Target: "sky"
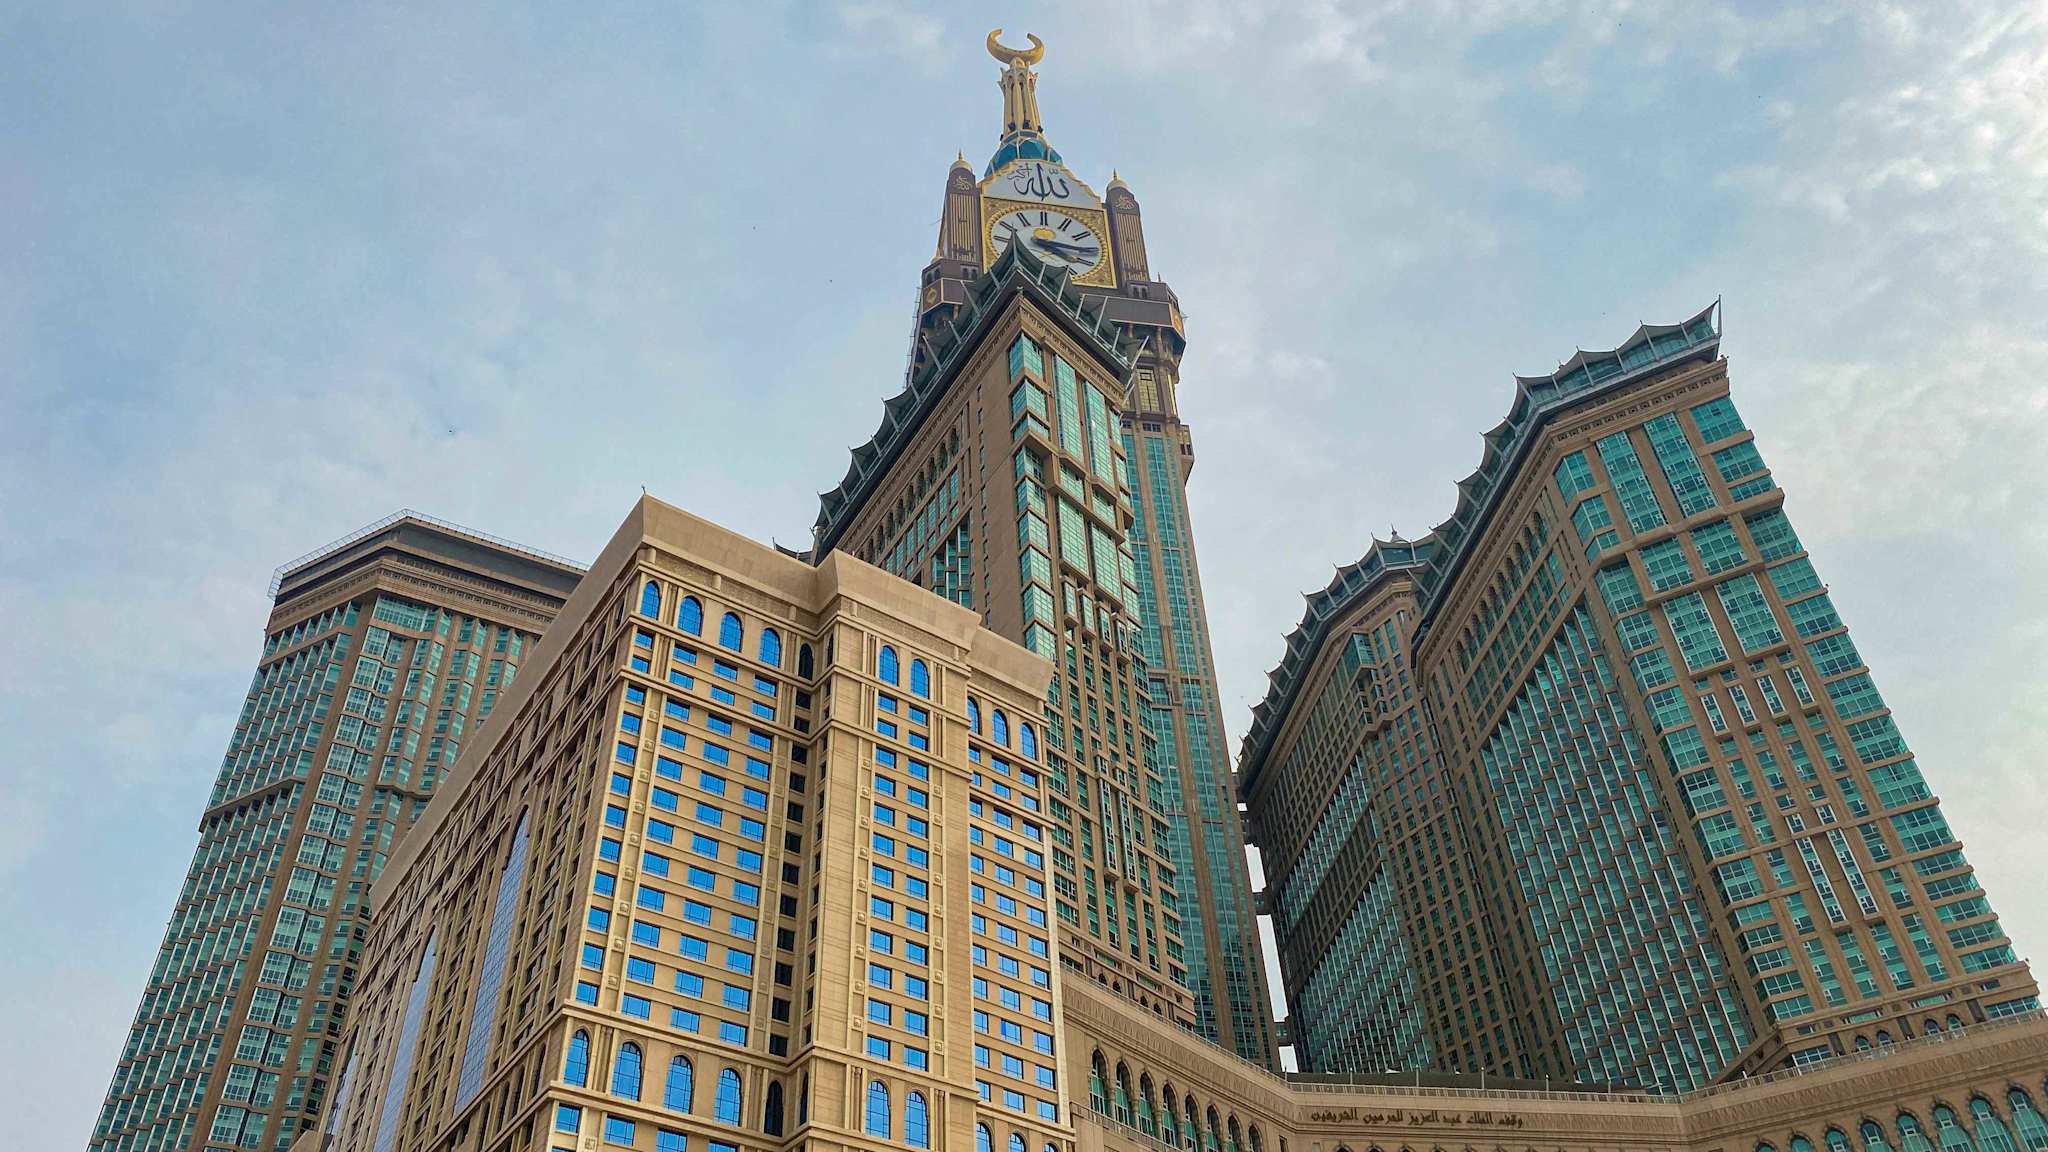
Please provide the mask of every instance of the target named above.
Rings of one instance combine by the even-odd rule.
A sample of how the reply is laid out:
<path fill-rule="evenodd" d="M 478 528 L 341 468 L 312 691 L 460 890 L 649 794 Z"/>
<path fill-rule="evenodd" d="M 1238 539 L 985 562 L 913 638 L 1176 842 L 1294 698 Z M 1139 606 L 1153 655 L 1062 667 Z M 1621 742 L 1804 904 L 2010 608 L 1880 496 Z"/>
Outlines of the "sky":
<path fill-rule="evenodd" d="M 1143 203 L 1151 267 L 1184 301 L 1190 344 L 1180 396 L 1198 453 L 1189 495 L 1232 747 L 1308 591 L 1394 526 L 1414 536 L 1445 517 L 1522 374 L 1722 300 L 1732 387 L 1811 554 L 2023 955 L 2048 941 L 2048 464 L 2048 14 L 2036 4 L 1726 4 L 1711 0 L 913 5 L 753 3 L 483 9 L 472 5 L 0 4 L 0 551 L 0 1036 L 0 1105 L 27 1147 L 81 1148 L 97 1115 L 258 653 L 273 568 L 404 506 L 570 557 L 592 557 L 642 489 L 755 537 L 797 544 L 901 380 L 918 271 L 932 252 L 946 169 L 958 150 L 979 167 L 996 145 L 1001 107 L 986 25 L 1045 39 L 1039 94 L 1049 138 L 1098 190 L 1117 169 Z"/>

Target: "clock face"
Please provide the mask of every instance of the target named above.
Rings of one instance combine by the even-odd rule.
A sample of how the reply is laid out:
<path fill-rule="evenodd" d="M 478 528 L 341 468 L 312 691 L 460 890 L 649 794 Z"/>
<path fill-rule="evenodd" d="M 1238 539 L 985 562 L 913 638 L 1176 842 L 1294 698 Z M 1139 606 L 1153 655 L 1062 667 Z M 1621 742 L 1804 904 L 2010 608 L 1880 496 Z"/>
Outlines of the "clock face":
<path fill-rule="evenodd" d="M 1102 236 L 1081 218 L 1056 208 L 1032 204 L 1028 206 L 1007 206 L 989 219 L 991 260 L 1015 241 L 1029 245 L 1035 255 L 1057 266 L 1067 268 L 1074 277 L 1084 277 L 1103 265 L 1106 249 Z"/>

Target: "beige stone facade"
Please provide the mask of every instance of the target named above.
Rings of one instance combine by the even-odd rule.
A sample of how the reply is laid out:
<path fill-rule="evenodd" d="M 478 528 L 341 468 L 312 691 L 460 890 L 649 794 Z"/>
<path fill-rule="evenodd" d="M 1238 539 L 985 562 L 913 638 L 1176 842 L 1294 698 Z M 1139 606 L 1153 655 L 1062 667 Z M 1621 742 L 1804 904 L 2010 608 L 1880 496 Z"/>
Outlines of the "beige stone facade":
<path fill-rule="evenodd" d="M 2036 1013 L 1918 1039 L 1827 1063 L 1678 1096 L 1559 1089 L 1526 1080 L 1490 1088 L 1478 1077 L 1429 1074 L 1378 1077 L 1376 1083 L 1343 1083 L 1339 1079 L 1276 1075 L 1157 1022 L 1079 983 L 1067 995 L 1071 1088 L 1080 1152 L 1157 1152 L 1172 1148 L 1219 1152 L 1806 1152 L 1953 1149 L 1986 1152 L 2048 1148 L 2048 1126 L 2038 1112 L 2048 1094 L 2048 1016 Z M 1162 1119 L 1168 1098 L 1176 1102 L 1173 1132 Z M 1907 1129 L 1923 1134 L 1926 1143 L 1914 1144 Z"/>
<path fill-rule="evenodd" d="M 980 282 L 940 358 L 890 405 L 888 421 L 827 501 L 819 523 L 819 555 L 843 550 L 972 607 L 988 626 L 1054 663 L 1046 729 L 1057 914 L 1064 937 L 1063 962 L 1168 1019 L 1195 1024 L 1169 824 L 1158 803 L 1159 768 L 1148 748 L 1140 626 L 1128 541 L 1135 518 L 1114 399 L 1131 367 L 1111 326 L 1056 271 L 1014 246 Z M 962 554 L 974 557 L 971 585 L 958 589 L 932 573 L 952 568 Z"/>
<path fill-rule="evenodd" d="M 981 627 L 974 614 L 840 554 L 814 568 L 653 500 L 642 499 L 572 597 L 495 723 L 386 870 L 351 1031 L 345 1087 L 328 1129 L 331 1146 L 352 1151 L 586 1148 L 971 1148 L 982 1128 L 997 1147 L 1066 1148 L 1072 1141 L 1058 1033 L 1063 985 L 1050 918 L 1044 775 L 1035 760 L 1047 663 Z"/>

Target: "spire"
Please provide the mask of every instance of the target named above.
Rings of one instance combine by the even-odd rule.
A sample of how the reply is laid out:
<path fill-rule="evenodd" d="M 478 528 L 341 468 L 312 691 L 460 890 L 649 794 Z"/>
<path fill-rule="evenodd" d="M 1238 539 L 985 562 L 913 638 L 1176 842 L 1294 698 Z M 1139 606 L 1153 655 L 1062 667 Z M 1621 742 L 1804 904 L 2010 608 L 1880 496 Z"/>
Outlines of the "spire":
<path fill-rule="evenodd" d="M 1036 35 L 1028 34 L 1029 49 L 1009 48 L 1000 42 L 1003 30 L 999 28 L 988 33 L 987 46 L 992 57 L 1006 66 L 999 82 L 1004 95 L 1004 128 L 999 147 L 986 170 L 989 175 L 1015 158 L 1045 159 L 1058 163 L 1060 158 L 1044 138 L 1035 90 L 1037 75 L 1031 67 L 1042 59 L 1045 51 L 1043 43 Z"/>

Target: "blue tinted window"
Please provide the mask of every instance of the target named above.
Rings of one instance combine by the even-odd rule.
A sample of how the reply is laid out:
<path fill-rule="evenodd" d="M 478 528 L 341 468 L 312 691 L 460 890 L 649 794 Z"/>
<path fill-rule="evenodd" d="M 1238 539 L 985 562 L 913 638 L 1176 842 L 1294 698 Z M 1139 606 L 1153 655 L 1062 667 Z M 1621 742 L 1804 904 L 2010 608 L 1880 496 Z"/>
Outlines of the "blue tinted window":
<path fill-rule="evenodd" d="M 584 1031 L 579 1030 L 572 1036 L 566 1052 L 564 1071 L 564 1081 L 571 1085 L 584 1087 L 587 1083 L 589 1044 L 588 1036 Z"/>
<path fill-rule="evenodd" d="M 867 1135 L 888 1139 L 893 1138 L 893 1125 L 890 1102 L 887 1090 L 878 1080 L 870 1083 L 867 1091 L 864 1130 Z"/>
<path fill-rule="evenodd" d="M 616 1056 L 611 1089 L 613 1096 L 635 1101 L 639 1100 L 642 1084 L 642 1052 L 638 1045 L 630 1042 L 621 1045 Z"/>
<path fill-rule="evenodd" d="M 664 1087 L 663 1103 L 666 1108 L 679 1112 L 687 1112 L 691 1107 L 693 1092 L 693 1068 L 689 1060 L 682 1056 L 676 1056 L 671 1061 Z"/>

